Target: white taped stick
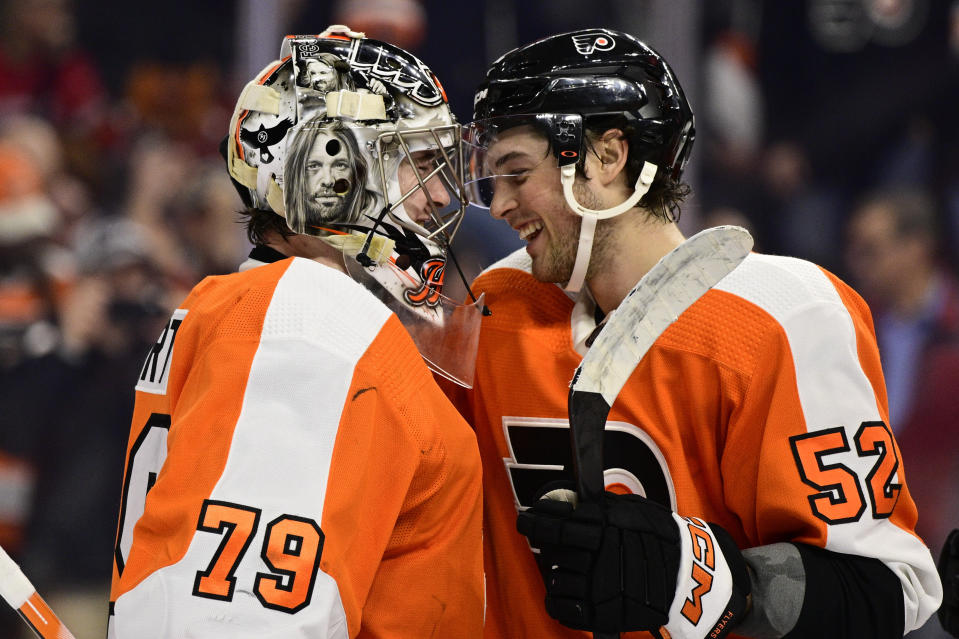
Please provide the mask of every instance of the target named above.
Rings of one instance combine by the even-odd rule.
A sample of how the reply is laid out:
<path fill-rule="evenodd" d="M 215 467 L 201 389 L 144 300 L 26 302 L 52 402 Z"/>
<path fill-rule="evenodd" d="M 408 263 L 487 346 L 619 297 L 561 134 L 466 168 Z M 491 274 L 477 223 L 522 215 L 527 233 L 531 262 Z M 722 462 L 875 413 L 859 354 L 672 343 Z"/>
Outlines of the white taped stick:
<path fill-rule="evenodd" d="M 19 613 L 21 617 L 41 639 L 75 639 L 73 635 L 59 619 L 40 596 L 32 584 L 19 567 L 1 546 L 0 549 L 0 594 L 7 603 Z"/>
<path fill-rule="evenodd" d="M 739 227 L 725 226 L 705 230 L 691 237 L 661 259 L 634 287 L 610 316 L 599 335 L 576 370 L 570 385 L 568 405 L 573 466 L 580 503 L 600 503 L 605 491 L 603 449 L 605 423 L 612 405 L 627 380 L 656 340 L 681 314 L 742 262 L 751 250 L 753 241 L 748 232 Z M 616 633 L 593 632 L 594 639 L 611 639 L 620 636 Z"/>
<path fill-rule="evenodd" d="M 594 503 L 602 499 L 605 487 L 603 476 L 603 435 L 609 411 L 624 384 L 660 335 L 688 308 L 743 261 L 751 250 L 753 242 L 748 232 L 740 227 L 724 226 L 705 230 L 688 239 L 662 258 L 640 280 L 611 314 L 602 330 L 577 368 L 571 381 L 568 402 L 574 473 L 580 498 Z"/>
<path fill-rule="evenodd" d="M 741 227 L 726 226 L 707 229 L 691 237 L 661 259 L 637 284 L 614 311 L 581 363 L 571 386 L 573 390 L 600 393 L 611 407 L 628 378 L 654 342 L 683 312 L 745 259 L 752 247 L 752 237 Z"/>
<path fill-rule="evenodd" d="M 12 608 L 19 609 L 35 591 L 35 589 L 20 568 L 0 546 L 0 594 Z"/>

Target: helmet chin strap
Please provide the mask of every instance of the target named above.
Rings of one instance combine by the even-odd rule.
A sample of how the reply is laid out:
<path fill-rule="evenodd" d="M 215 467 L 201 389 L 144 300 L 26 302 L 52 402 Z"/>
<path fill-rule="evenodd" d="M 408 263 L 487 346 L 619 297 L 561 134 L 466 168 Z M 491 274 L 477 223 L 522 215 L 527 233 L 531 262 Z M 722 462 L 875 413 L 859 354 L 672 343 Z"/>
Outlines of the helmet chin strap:
<path fill-rule="evenodd" d="M 615 217 L 634 207 L 648 191 L 656 174 L 657 166 L 646 161 L 634 186 L 634 193 L 623 202 L 616 206 L 607 209 L 597 210 L 586 208 L 576 201 L 573 191 L 573 185 L 575 177 L 575 165 L 571 164 L 561 168 L 561 181 L 566 202 L 572 210 L 582 217 L 577 253 L 572 272 L 565 290 L 578 293 L 584 283 L 591 254 L 595 229 L 598 220 Z"/>

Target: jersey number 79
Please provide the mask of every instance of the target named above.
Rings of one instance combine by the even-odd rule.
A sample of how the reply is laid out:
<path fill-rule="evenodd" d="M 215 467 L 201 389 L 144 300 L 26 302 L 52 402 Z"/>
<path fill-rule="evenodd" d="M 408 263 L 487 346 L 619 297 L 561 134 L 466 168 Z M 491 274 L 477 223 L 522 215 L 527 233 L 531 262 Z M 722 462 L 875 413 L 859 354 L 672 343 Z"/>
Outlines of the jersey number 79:
<path fill-rule="evenodd" d="M 270 572 L 256 572 L 251 589 L 264 607 L 293 614 L 306 607 L 310 601 L 320 563 L 325 537 L 318 524 L 312 519 L 282 513 L 266 525 L 260 557 Z M 205 570 L 197 570 L 192 595 L 224 601 L 232 601 L 237 579 L 235 574 L 258 530 L 262 510 L 251 506 L 207 499 L 203 503 L 196 527 L 196 531 L 221 534 L 223 538 Z M 130 552 L 135 525 L 145 510 L 147 495 L 156 481 L 167 455 L 167 440 L 171 422 L 169 414 L 154 413 L 148 418 L 147 423 L 131 447 L 121 499 L 119 528 L 115 552 L 115 560 L 118 573 L 122 573 Z"/>

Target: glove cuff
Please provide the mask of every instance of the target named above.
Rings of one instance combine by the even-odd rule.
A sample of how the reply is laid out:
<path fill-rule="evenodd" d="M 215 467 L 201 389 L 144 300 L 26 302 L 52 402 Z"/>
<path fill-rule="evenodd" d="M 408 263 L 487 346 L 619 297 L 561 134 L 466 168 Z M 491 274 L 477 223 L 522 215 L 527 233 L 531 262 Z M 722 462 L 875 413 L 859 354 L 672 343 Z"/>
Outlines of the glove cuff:
<path fill-rule="evenodd" d="M 721 639 L 740 623 L 746 611 L 750 585 L 746 564 L 737 546 L 728 533 L 717 524 L 708 524 L 697 518 L 686 518 L 673 513 L 680 530 L 680 544 L 681 554 L 676 593 L 669 614 L 669 622 L 665 628 L 673 639 Z"/>

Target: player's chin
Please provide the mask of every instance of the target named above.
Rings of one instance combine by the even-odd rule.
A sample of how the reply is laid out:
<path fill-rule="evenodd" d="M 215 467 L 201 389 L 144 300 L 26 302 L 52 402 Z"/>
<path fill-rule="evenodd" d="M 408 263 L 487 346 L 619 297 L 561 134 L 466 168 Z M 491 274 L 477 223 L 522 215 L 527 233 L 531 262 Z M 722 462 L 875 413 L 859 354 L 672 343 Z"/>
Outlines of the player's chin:
<path fill-rule="evenodd" d="M 314 201 L 309 208 L 310 219 L 321 222 L 329 222 L 338 219 L 342 212 L 342 202 L 337 199 L 329 202 L 325 202 L 321 200 Z"/>
<path fill-rule="evenodd" d="M 550 260 L 545 256 L 533 256 L 531 272 L 534 278 L 542 282 L 561 284 L 565 285 L 571 277 L 572 267 L 566 268 L 559 267 L 556 263 Z"/>
<path fill-rule="evenodd" d="M 413 223 L 417 224 L 431 231 L 434 230 L 435 225 L 432 220 L 430 213 L 425 204 L 421 205 L 415 201 L 411 203 L 404 203 L 404 211 Z"/>
<path fill-rule="evenodd" d="M 534 261 L 541 257 L 546 252 L 547 244 L 547 234 L 545 228 L 537 231 L 526 239 L 526 251 Z"/>

